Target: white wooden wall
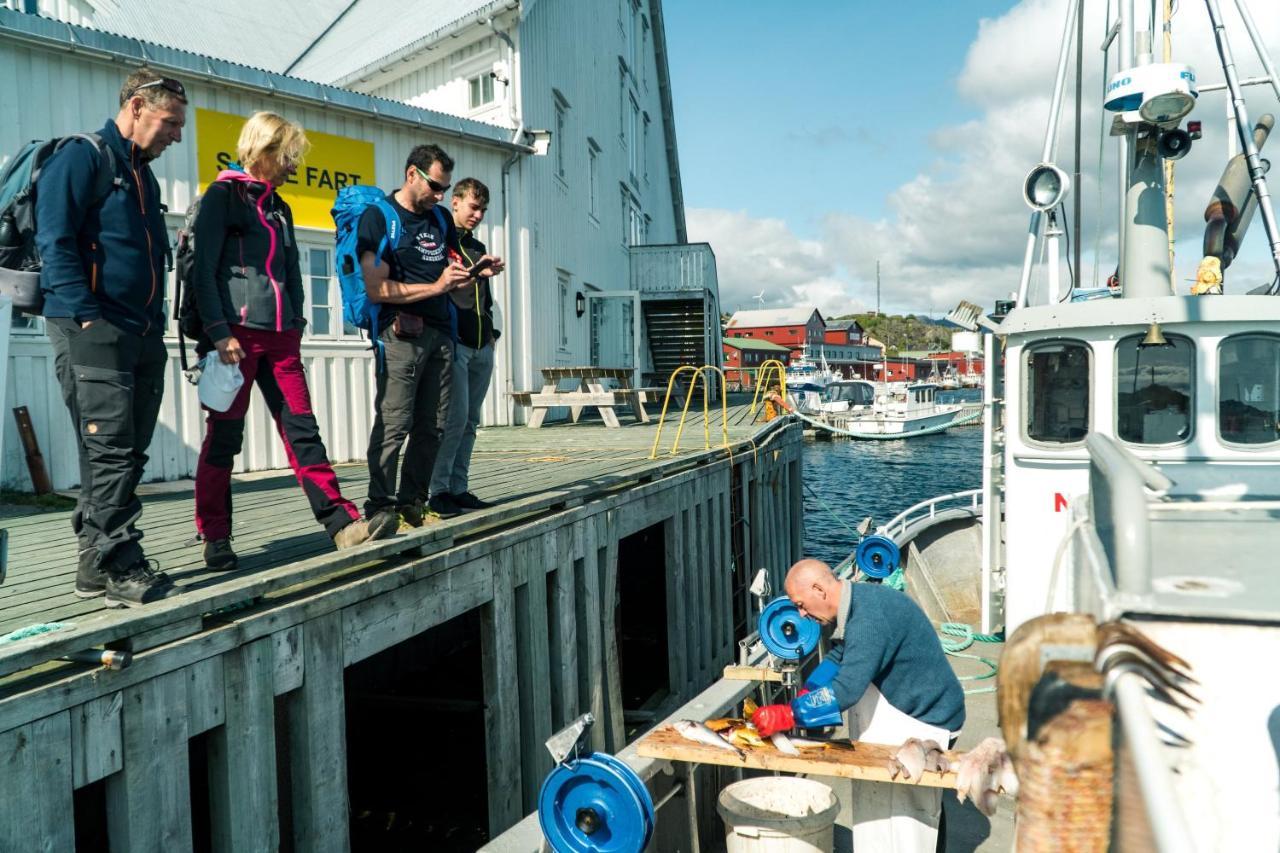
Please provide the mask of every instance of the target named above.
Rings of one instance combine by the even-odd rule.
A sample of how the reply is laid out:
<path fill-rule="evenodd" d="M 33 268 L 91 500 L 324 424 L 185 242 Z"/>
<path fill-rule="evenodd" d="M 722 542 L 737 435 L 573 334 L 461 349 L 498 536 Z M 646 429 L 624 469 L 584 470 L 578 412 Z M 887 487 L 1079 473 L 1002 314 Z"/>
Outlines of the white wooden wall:
<path fill-rule="evenodd" d="M 458 140 L 350 113 L 200 81 L 186 80 L 191 106 L 183 142 L 171 148 L 153 165 L 170 213 L 170 228 L 177 228 L 197 189 L 196 106 L 244 116 L 262 108 L 275 110 L 313 130 L 374 142 L 377 183 L 390 190 L 401 183 L 405 156 L 414 145 L 426 142 L 441 143 L 459 163 L 458 173 L 476 176 L 490 186 L 495 209 L 501 205 L 501 166 L 508 155 L 502 149 Z M 118 90 L 127 71 L 123 66 L 0 40 L 0 117 L 0 167 L 25 141 L 99 127 L 116 112 Z M 79 479 L 69 418 L 53 376 L 51 347 L 44 335 L 18 331 L 11 337 L 8 390 L 1 415 L 5 436 L 0 481 L 6 488 L 31 488 L 11 412 L 14 406 L 27 405 L 56 489 L 75 486 Z M 371 417 L 373 394 L 372 360 L 367 346 L 358 341 L 303 341 L 313 400 L 331 459 L 354 462 L 364 458 Z M 176 340 L 171 341 L 170 377 L 146 480 L 169 480 L 192 476 L 203 432 L 203 417 L 177 366 Z M 260 470 L 287 467 L 281 444 L 260 402 L 254 402 L 239 470 Z M 500 346 L 495 378 L 484 414 L 485 425 L 509 424 L 510 351 Z M 492 245 L 502 245 L 500 223 L 482 226 L 478 237 Z M 331 239 L 325 232 L 300 228 L 299 239 L 325 244 Z M 500 277 L 496 285 L 503 311 L 509 316 L 521 306 L 501 297 L 506 286 Z"/>

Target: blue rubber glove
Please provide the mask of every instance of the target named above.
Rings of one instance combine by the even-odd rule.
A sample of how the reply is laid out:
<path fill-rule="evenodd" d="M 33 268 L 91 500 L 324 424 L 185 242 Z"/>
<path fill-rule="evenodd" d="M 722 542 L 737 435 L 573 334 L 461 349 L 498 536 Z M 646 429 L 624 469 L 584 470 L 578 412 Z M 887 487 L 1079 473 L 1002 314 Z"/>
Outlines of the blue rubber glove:
<path fill-rule="evenodd" d="M 796 698 L 790 704 L 796 726 L 802 728 L 817 728 L 838 725 L 842 722 L 841 710 L 837 704 L 833 690 L 829 687 L 822 686 Z"/>
<path fill-rule="evenodd" d="M 826 658 L 817 666 L 803 684 L 804 691 L 812 691 L 829 685 L 839 671 L 839 663 Z"/>

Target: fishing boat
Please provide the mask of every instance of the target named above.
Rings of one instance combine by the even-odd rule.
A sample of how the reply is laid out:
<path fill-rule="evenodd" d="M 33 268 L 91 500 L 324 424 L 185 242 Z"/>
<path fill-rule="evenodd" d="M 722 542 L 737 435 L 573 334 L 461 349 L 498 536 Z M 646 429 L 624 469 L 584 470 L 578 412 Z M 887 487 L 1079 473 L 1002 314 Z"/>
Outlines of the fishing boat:
<path fill-rule="evenodd" d="M 824 352 L 820 352 L 816 360 L 811 357 L 809 345 L 805 345 L 799 357 L 792 360 L 785 370 L 787 390 L 792 406 L 798 411 L 808 413 L 819 411 L 826 387 L 839 378 L 838 374 L 829 367 Z"/>
<path fill-rule="evenodd" d="M 818 414 L 811 421 L 835 434 L 857 439 L 899 439 L 937 433 L 980 414 L 980 409 L 961 403 L 942 403 L 936 398 L 941 386 L 930 382 L 904 384 L 894 387 L 858 379 L 833 383 L 827 386 Z"/>
<path fill-rule="evenodd" d="M 1069 831 L 1092 842 L 1078 849 L 1273 850 L 1280 846 L 1280 681 L 1259 675 L 1280 655 L 1280 591 L 1268 552 L 1280 538 L 1280 236 L 1259 151 L 1275 122 L 1268 114 L 1251 121 L 1243 89 L 1256 83 L 1280 98 L 1280 81 L 1244 0 L 1234 3 L 1266 74 L 1241 82 L 1217 0 L 1207 0 L 1209 27 L 1178 37 L 1216 42 L 1220 66 L 1209 76 L 1152 54 L 1152 34 L 1165 27 L 1155 8 L 1136 15 L 1133 0 L 1120 0 L 1105 52 L 1112 68 L 1103 101 L 1121 175 L 1118 273 L 1108 282 L 1085 282 L 1077 248 L 1072 277 L 1059 276 L 1071 181 L 1056 161 L 1060 111 L 1081 3 L 1072 0 L 1068 13 L 1041 158 L 1022 188 L 1031 211 L 1023 269 L 1015 297 L 989 316 L 965 303 L 948 318 L 984 335 L 984 474 L 980 488 L 913 505 L 877 530 L 899 548 L 906 587 L 936 622 L 965 622 L 1009 637 L 1002 661 L 1001 717 L 1024 789 L 1018 803 L 1020 844 Z M 1174 292 L 1166 167 L 1184 155 L 1216 159 L 1220 152 L 1195 145 L 1200 123 L 1188 121 L 1201 93 L 1226 89 L 1230 97 L 1229 138 L 1235 143 L 1206 211 L 1204 250 L 1191 296 Z M 1042 746 L 1056 719 L 1016 701 L 1070 669 L 1073 659 L 1097 676 L 1093 721 L 1115 735 L 1099 739 L 1089 784 Z M 1275 279 L 1233 279 L 1227 271 L 1256 212 L 1275 268 Z M 1051 796 L 1028 789 L 1027 780 L 1058 779 Z"/>

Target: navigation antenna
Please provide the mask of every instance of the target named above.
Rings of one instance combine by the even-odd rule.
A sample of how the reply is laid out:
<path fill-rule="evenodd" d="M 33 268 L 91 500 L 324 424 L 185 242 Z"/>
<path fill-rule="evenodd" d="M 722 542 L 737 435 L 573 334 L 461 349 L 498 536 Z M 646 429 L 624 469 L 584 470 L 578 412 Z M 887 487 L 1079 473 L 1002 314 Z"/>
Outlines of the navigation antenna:
<path fill-rule="evenodd" d="M 876 266 L 876 316 L 880 316 L 881 312 L 881 291 L 880 268 L 880 261 L 877 259 Z"/>

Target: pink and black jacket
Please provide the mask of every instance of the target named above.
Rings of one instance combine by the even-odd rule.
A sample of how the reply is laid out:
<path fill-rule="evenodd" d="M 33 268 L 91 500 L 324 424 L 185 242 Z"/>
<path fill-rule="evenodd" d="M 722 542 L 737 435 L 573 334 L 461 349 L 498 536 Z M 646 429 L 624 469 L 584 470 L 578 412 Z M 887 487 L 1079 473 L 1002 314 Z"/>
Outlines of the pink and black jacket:
<path fill-rule="evenodd" d="M 232 335 L 231 324 L 278 332 L 304 328 L 304 294 L 291 210 L 269 184 L 258 181 L 241 171 L 223 170 L 205 192 L 194 223 L 195 250 L 193 284 L 202 323 L 210 340 L 215 343 Z"/>

